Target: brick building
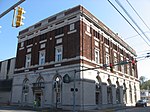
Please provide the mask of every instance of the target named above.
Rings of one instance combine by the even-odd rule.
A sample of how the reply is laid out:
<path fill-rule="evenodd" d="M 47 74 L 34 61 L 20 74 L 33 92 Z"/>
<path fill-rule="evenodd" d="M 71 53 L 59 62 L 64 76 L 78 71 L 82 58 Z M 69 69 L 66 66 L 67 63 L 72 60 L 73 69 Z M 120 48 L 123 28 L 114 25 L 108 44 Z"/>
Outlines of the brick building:
<path fill-rule="evenodd" d="M 72 109 L 73 105 L 77 109 L 88 109 L 108 107 L 114 106 L 129 105 L 134 105 L 136 100 L 140 98 L 139 84 L 137 71 L 137 67 L 136 63 L 133 69 L 131 63 L 113 66 L 111 69 L 108 65 L 113 65 L 125 61 L 129 61 L 133 60 L 137 53 L 116 34 L 113 32 L 93 15 L 82 6 L 76 6 L 76 7 L 66 10 L 45 19 L 19 32 L 18 41 L 18 46 L 16 60 L 15 74 L 13 82 L 13 86 L 12 103 L 15 104 L 22 103 L 20 104 L 25 105 L 32 106 L 34 99 L 38 101 L 39 107 L 50 107 L 68 109 Z"/>

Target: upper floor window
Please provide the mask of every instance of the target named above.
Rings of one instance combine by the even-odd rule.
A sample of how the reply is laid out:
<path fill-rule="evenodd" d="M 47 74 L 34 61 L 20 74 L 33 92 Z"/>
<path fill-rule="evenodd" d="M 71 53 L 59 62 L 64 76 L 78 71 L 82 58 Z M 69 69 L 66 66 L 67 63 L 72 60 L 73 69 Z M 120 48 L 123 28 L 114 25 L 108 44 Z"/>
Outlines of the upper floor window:
<path fill-rule="evenodd" d="M 33 42 L 33 38 L 28 40 L 27 41 L 27 45 L 31 45 Z"/>
<path fill-rule="evenodd" d="M 55 30 L 55 36 L 58 35 L 63 34 L 64 27 L 62 27 Z"/>
<path fill-rule="evenodd" d="M 31 54 L 27 54 L 26 57 L 26 66 L 25 64 L 26 68 L 27 68 L 31 66 Z"/>
<path fill-rule="evenodd" d="M 99 37 L 99 35 L 97 31 L 93 30 L 93 33 L 94 37 L 100 38 Z"/>
<path fill-rule="evenodd" d="M 21 42 L 21 46 L 19 47 L 24 47 L 24 42 Z"/>
<path fill-rule="evenodd" d="M 99 63 L 99 50 L 95 49 L 95 61 L 98 65 Z"/>
<path fill-rule="evenodd" d="M 106 59 L 106 64 L 110 64 L 110 62 L 109 58 L 110 60 L 109 55 L 109 48 L 105 47 L 105 49 L 106 55 L 105 53 Z"/>
<path fill-rule="evenodd" d="M 118 53 L 114 52 L 114 64 L 117 64 L 118 62 L 117 58 L 117 54 Z M 118 70 L 118 66 L 114 66 L 115 70 Z"/>
<path fill-rule="evenodd" d="M 87 25 L 87 32 L 90 33 L 90 27 L 91 26 Z"/>
<path fill-rule="evenodd" d="M 106 53 L 106 64 L 110 64 L 109 57 L 108 53 L 107 55 Z"/>
<path fill-rule="evenodd" d="M 55 60 L 56 62 L 60 62 L 62 59 L 62 53 L 63 51 L 62 46 L 58 46 L 56 47 L 55 48 Z"/>
<path fill-rule="evenodd" d="M 75 24 L 73 23 L 71 24 L 70 25 L 69 30 L 71 31 L 75 29 Z"/>
<path fill-rule="evenodd" d="M 47 33 L 40 35 L 40 41 L 45 40 L 47 37 Z"/>
<path fill-rule="evenodd" d="M 41 51 L 39 53 L 39 65 L 44 65 L 45 63 L 45 50 Z"/>
<path fill-rule="evenodd" d="M 121 72 L 125 73 L 123 72 L 125 72 L 124 65 L 121 65 Z M 123 58 L 122 55 L 120 61 L 123 62 Z"/>

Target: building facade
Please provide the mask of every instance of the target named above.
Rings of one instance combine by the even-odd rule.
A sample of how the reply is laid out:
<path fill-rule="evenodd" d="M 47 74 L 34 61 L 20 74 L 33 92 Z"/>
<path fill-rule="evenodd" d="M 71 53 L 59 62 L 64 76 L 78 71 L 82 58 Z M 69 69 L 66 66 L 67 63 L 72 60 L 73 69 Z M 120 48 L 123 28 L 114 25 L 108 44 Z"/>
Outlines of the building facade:
<path fill-rule="evenodd" d="M 137 53 L 115 33 L 114 33 L 106 26 L 87 10 L 83 7 L 79 5 L 75 7 L 61 12 L 45 19 L 19 32 L 17 53 L 15 70 L 15 74 L 13 82 L 12 101 L 13 104 L 17 104 L 21 103 L 23 105 L 33 106 L 33 101 L 36 100 L 39 107 L 48 107 L 55 108 L 72 109 L 73 107 L 79 110 L 84 109 L 90 109 L 107 107 L 127 105 L 135 105 L 136 100 L 140 99 L 139 81 L 138 80 L 137 67 L 136 62 L 133 67 L 130 61 L 133 60 Z M 121 64 L 121 62 L 129 62 L 125 64 Z"/>
<path fill-rule="evenodd" d="M 141 99 L 144 100 L 146 100 L 149 104 L 150 102 L 150 90 L 148 89 L 146 90 L 142 90 L 140 91 Z"/>
<path fill-rule="evenodd" d="M 7 104 L 11 101 L 11 97 L 12 81 L 13 77 L 15 68 L 15 58 L 11 58 L 0 62 L 0 104 Z"/>

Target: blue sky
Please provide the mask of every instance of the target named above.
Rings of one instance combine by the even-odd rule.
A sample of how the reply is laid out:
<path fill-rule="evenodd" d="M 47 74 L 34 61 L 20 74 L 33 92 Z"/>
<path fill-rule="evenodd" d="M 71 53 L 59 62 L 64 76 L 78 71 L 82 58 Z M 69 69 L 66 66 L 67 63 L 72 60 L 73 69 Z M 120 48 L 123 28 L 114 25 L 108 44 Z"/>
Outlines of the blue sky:
<path fill-rule="evenodd" d="M 34 24 L 43 19 L 59 12 L 75 6 L 80 4 L 82 5 L 93 14 L 101 21 L 113 31 L 118 34 L 132 47 L 136 50 L 138 56 L 142 56 L 140 55 L 147 53 L 145 52 L 150 52 L 150 46 L 149 46 L 138 36 L 136 36 L 132 38 L 127 38 L 138 34 L 131 28 L 131 27 L 108 2 L 107 0 L 26 0 L 25 2 L 20 5 L 20 6 L 24 8 L 26 12 L 24 15 L 25 19 L 24 20 L 24 25 L 18 28 L 12 27 L 11 24 L 12 26 L 13 11 L 9 12 L 8 14 L 1 18 L 0 19 L 0 27 L 1 25 L 0 32 L 0 59 L 1 61 L 16 56 L 17 46 L 17 38 L 18 32 Z M 148 13 L 150 9 L 150 0 L 129 0 L 136 10 L 144 20 L 149 27 L 150 27 L 150 14 Z M 148 36 L 150 36 L 150 32 L 141 21 L 135 14 L 131 9 L 127 3 L 126 0 L 119 0 L 134 19 L 145 33 Z M 150 68 L 149 70 L 150 63 L 150 59 L 145 59 L 147 60 L 140 61 L 138 62 L 138 66 L 139 76 L 144 76 L 150 79 L 148 75 L 150 74 Z M 20 0 L 0 0 L 0 14 L 6 10 L 11 6 Z M 111 0 L 112 3 L 127 17 L 119 7 L 116 3 L 115 0 Z"/>

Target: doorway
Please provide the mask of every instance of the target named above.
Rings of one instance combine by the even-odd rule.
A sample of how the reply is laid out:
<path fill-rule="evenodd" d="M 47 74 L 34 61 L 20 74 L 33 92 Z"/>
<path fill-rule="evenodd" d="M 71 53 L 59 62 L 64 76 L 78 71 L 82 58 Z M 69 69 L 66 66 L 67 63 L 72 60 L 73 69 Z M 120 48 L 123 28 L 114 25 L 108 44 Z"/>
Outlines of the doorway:
<path fill-rule="evenodd" d="M 36 102 L 37 106 L 37 107 L 41 107 L 41 93 L 35 93 L 35 100 L 37 103 Z"/>

